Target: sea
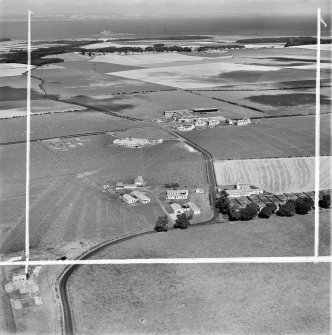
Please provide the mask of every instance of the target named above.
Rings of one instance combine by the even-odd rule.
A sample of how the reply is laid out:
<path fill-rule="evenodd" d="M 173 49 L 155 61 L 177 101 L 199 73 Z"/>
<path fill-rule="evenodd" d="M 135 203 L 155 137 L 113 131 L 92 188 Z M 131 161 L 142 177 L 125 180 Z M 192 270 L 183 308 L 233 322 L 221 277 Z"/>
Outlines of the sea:
<path fill-rule="evenodd" d="M 98 19 L 91 18 L 85 19 L 65 19 L 32 20 L 32 40 L 54 40 L 88 38 L 98 38 L 105 37 L 105 32 L 110 32 L 130 37 L 157 37 L 175 35 L 217 35 L 223 37 L 225 41 L 231 41 L 241 38 L 272 36 L 315 36 L 316 32 L 316 19 L 315 15 L 311 16 L 275 15 L 257 15 L 237 16 L 218 15 L 214 16 L 190 17 L 114 17 Z M 17 20 L 19 21 L 1 20 L 0 25 L 0 38 L 9 38 L 13 40 L 27 40 L 27 21 Z M 327 28 L 322 27 L 322 36 L 326 37 L 331 36 L 331 31 Z M 330 18 L 327 18 L 328 27 L 331 27 Z"/>

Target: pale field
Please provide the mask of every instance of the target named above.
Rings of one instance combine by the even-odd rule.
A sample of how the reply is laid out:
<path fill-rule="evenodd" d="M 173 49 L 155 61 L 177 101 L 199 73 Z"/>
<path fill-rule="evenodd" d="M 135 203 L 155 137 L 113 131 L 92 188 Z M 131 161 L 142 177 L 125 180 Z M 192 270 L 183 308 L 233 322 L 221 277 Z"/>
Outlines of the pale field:
<path fill-rule="evenodd" d="M 329 334 L 330 264 L 200 264 L 188 265 L 162 264 L 158 265 L 80 266 L 69 279 L 69 290 L 77 331 L 83 334 L 193 334 L 262 335 L 299 334 L 303 335 L 320 334 Z M 232 224 L 219 224 L 201 227 L 190 227 L 185 231 L 173 231 L 143 236 L 108 247 L 93 257 L 97 259 L 140 258 L 227 257 L 266 256 L 306 256 L 314 254 L 314 214 L 288 218 L 273 217 L 268 220 L 260 219 Z M 320 255 L 330 255 L 330 213 L 320 213 L 321 228 Z"/>
<path fill-rule="evenodd" d="M 95 43 L 83 46 L 81 47 L 84 49 L 88 49 L 86 50 L 100 48 L 115 47 L 119 48 L 124 47 L 138 47 L 145 48 L 149 45 L 147 44 L 122 44 L 111 42 L 102 42 L 98 43 Z"/>
<path fill-rule="evenodd" d="M 93 58 L 89 61 L 98 62 L 105 62 L 123 65 L 136 66 L 147 66 L 154 63 L 169 63 L 181 61 L 192 62 L 190 61 L 204 60 L 204 57 L 195 57 L 184 55 L 177 53 L 155 53 L 151 54 L 127 55 L 108 54 L 106 55 L 100 55 Z"/>
<path fill-rule="evenodd" d="M 216 176 L 217 184 L 222 185 L 236 184 L 237 182 L 254 185 L 267 191 L 276 194 L 300 192 L 313 191 L 315 188 L 315 157 L 295 157 L 293 158 L 281 158 L 259 159 L 242 160 L 214 161 L 214 167 Z M 320 158 L 320 190 L 331 189 L 331 156 L 324 156 Z"/>
<path fill-rule="evenodd" d="M 21 75 L 26 72 L 28 71 L 28 69 L 27 65 L 23 64 L 13 63 L 0 63 L 0 77 L 8 77 Z M 32 65 L 32 66 L 29 68 L 32 69 L 36 67 Z"/>
<path fill-rule="evenodd" d="M 58 149 L 47 142 L 36 142 L 31 144 L 30 231 L 30 241 L 32 249 L 48 250 L 50 248 L 56 249 L 65 242 L 82 241 L 98 242 L 144 231 L 152 230 L 158 217 L 164 214 L 159 204 L 153 200 L 149 205 L 129 206 L 124 203 L 113 193 L 103 192 L 102 184 L 108 183 L 113 186 L 119 181 L 130 183 L 139 175 L 143 176 L 149 186 L 159 186 L 171 182 L 177 182 L 184 187 L 193 188 L 200 187 L 207 188 L 204 161 L 203 156 L 190 154 L 182 145 L 172 141 L 142 149 L 122 148 L 111 144 L 115 137 L 108 135 L 77 137 L 61 140 L 63 151 Z M 0 213 L 1 221 L 1 252 L 6 253 L 24 249 L 25 213 L 25 144 L 0 146 L 1 189 L 0 193 L 1 199 Z"/>
<path fill-rule="evenodd" d="M 293 46 L 290 48 L 300 49 L 317 50 L 317 44 L 312 44 L 314 45 L 305 45 Z M 320 50 L 325 51 L 332 51 L 332 44 L 320 44 Z"/>
<path fill-rule="evenodd" d="M 140 70 L 122 71 L 116 73 L 117 76 L 139 80 L 170 86 L 185 89 L 212 87 L 224 84 L 223 75 L 224 74 L 241 71 L 244 75 L 248 72 L 254 72 L 263 75 L 264 71 L 270 73 L 281 69 L 277 67 L 252 65 L 216 62 L 208 63 L 180 66 L 172 66 L 168 67 L 144 69 Z"/>

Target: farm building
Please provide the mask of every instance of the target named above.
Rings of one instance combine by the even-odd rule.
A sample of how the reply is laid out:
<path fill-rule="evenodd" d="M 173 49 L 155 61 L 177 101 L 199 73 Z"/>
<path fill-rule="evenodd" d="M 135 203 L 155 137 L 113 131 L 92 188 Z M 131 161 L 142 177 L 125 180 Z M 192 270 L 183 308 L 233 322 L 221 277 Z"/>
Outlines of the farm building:
<path fill-rule="evenodd" d="M 204 194 L 205 192 L 203 188 L 197 188 L 196 190 L 195 188 L 195 193 Z"/>
<path fill-rule="evenodd" d="M 247 119 L 238 120 L 236 121 L 236 125 L 240 126 L 245 125 L 247 125 L 251 123 L 251 122 L 250 118 L 245 118 Z"/>
<path fill-rule="evenodd" d="M 261 195 L 260 194 L 259 198 L 264 204 L 271 203 L 271 200 L 265 196 Z"/>
<path fill-rule="evenodd" d="M 27 276 L 24 274 L 20 275 L 14 275 L 13 278 L 13 282 L 14 284 L 25 283 L 27 279 Z"/>
<path fill-rule="evenodd" d="M 124 194 L 122 198 L 123 198 L 124 201 L 128 204 L 132 204 L 137 202 L 139 200 L 135 198 L 128 194 Z"/>
<path fill-rule="evenodd" d="M 167 190 L 166 193 L 166 198 L 170 200 L 173 199 L 187 199 L 188 197 L 188 190 Z"/>
<path fill-rule="evenodd" d="M 225 124 L 228 125 L 233 125 L 234 124 L 233 120 L 229 119 L 226 119 Z"/>
<path fill-rule="evenodd" d="M 180 214 L 184 213 L 184 211 L 182 207 L 180 207 L 182 206 L 176 203 L 172 203 L 174 204 L 171 204 L 171 207 L 175 215 L 176 213 L 177 215 Z"/>
<path fill-rule="evenodd" d="M 276 195 L 276 197 L 280 200 L 284 202 L 286 202 L 288 198 L 283 194 L 278 195 L 280 194 Z"/>
<path fill-rule="evenodd" d="M 143 177 L 142 176 L 138 176 L 134 181 L 134 183 L 132 184 L 125 184 L 122 182 L 118 182 L 116 183 L 115 190 L 119 191 L 120 190 L 129 189 L 133 189 L 141 187 L 143 187 L 144 183 Z"/>
<path fill-rule="evenodd" d="M 290 199 L 294 200 L 298 199 L 297 195 L 296 195 L 293 193 L 285 193 L 285 194 L 289 200 Z"/>
<path fill-rule="evenodd" d="M 213 107 L 211 108 L 194 108 L 193 111 L 195 113 L 203 113 L 214 112 L 218 112 L 218 108 Z"/>
<path fill-rule="evenodd" d="M 196 152 L 198 151 L 194 149 L 194 148 L 189 145 L 185 143 L 184 146 L 188 151 L 192 152 Z"/>
<path fill-rule="evenodd" d="M 198 127 L 203 127 L 207 125 L 207 121 L 202 119 L 197 119 L 199 120 L 195 121 L 195 126 Z"/>
<path fill-rule="evenodd" d="M 192 210 L 195 215 L 197 215 L 201 214 L 201 210 L 198 208 L 196 204 L 192 202 L 188 202 L 188 204 Z"/>
<path fill-rule="evenodd" d="M 113 144 L 121 146 L 134 147 L 149 145 L 149 141 L 148 139 L 130 138 L 129 137 L 127 138 L 117 139 L 113 141 Z"/>
<path fill-rule="evenodd" d="M 209 126 L 214 126 L 219 124 L 219 120 L 217 119 L 209 119 L 208 122 Z"/>
<path fill-rule="evenodd" d="M 182 205 L 183 210 L 185 211 L 189 211 L 190 210 L 190 206 L 187 204 L 183 204 L 185 205 Z"/>
<path fill-rule="evenodd" d="M 255 194 L 259 194 L 263 193 L 263 190 L 256 188 L 252 187 L 251 185 L 245 184 L 239 184 L 238 181 L 234 188 L 229 188 L 225 190 L 228 197 L 244 197 L 249 196 Z"/>
<path fill-rule="evenodd" d="M 280 199 L 273 195 L 274 196 L 267 196 L 267 198 L 271 200 L 272 204 L 273 203 L 279 207 L 283 204 L 284 204 L 284 202 L 280 200 Z"/>
<path fill-rule="evenodd" d="M 180 130 L 178 131 L 190 131 L 194 129 L 195 127 L 195 125 L 191 124 L 189 125 L 182 125 L 176 129 Z"/>
<path fill-rule="evenodd" d="M 252 196 L 254 197 L 249 197 L 249 198 L 252 202 L 253 203 L 259 206 L 259 210 L 261 210 L 264 206 L 265 208 L 265 203 L 260 200 L 257 196 Z"/>
<path fill-rule="evenodd" d="M 141 203 L 145 204 L 150 202 L 152 200 L 143 193 L 139 191 L 133 191 L 132 193 L 131 191 L 131 196 L 133 196 L 133 197 L 138 199 Z"/>

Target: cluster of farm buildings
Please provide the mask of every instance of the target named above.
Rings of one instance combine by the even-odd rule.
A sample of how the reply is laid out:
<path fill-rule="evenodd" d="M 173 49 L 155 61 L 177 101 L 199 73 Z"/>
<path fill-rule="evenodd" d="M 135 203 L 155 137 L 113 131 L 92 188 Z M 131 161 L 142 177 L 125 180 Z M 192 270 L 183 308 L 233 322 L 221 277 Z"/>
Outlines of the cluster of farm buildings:
<path fill-rule="evenodd" d="M 278 208 L 283 205 L 286 201 L 290 199 L 295 200 L 298 198 L 308 197 L 314 200 L 315 193 L 313 191 L 307 192 L 291 193 L 277 194 L 277 195 L 262 191 L 263 190 L 247 184 L 241 184 L 237 183 L 236 185 L 232 185 L 220 188 L 218 187 L 219 192 L 224 191 L 230 201 L 230 206 L 233 207 L 243 208 L 252 203 L 258 205 L 260 211 L 268 203 L 274 203 Z M 329 190 L 324 191 L 320 191 L 319 196 L 321 197 L 325 194 L 329 194 Z"/>
<path fill-rule="evenodd" d="M 163 143 L 163 139 L 155 139 L 151 140 L 147 139 L 135 138 L 128 137 L 126 138 L 120 138 L 113 141 L 113 144 L 116 145 L 130 147 L 136 147 L 134 148 L 142 147 L 146 146 L 159 144 Z"/>
<path fill-rule="evenodd" d="M 225 117 L 221 116 L 201 116 L 210 113 L 215 113 L 219 111 L 218 108 L 197 108 L 190 110 L 183 110 L 165 111 L 164 114 L 166 119 L 176 122 L 175 128 L 181 131 L 189 131 L 198 128 L 215 127 L 221 125 L 236 125 L 241 126 L 250 124 L 251 120 L 248 118 L 237 120 L 226 119 Z"/>

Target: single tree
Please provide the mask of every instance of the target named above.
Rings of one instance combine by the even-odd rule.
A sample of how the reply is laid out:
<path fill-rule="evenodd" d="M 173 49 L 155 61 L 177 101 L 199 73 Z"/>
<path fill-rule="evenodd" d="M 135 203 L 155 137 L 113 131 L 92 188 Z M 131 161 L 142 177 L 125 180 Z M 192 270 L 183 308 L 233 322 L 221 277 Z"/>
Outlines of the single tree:
<path fill-rule="evenodd" d="M 312 201 L 308 201 L 313 199 L 306 197 L 301 197 L 295 200 L 295 209 L 297 214 L 304 215 L 306 214 L 312 209 L 313 205 Z"/>
<path fill-rule="evenodd" d="M 275 213 L 278 208 L 276 204 L 272 202 L 271 203 L 267 203 L 266 206 L 270 208 L 273 214 L 274 213 Z"/>
<path fill-rule="evenodd" d="M 230 202 L 228 198 L 226 198 L 220 197 L 216 199 L 215 207 L 219 210 L 220 213 L 227 214 L 229 212 L 230 208 Z"/>
<path fill-rule="evenodd" d="M 267 206 L 266 204 L 266 206 L 262 208 L 262 209 L 258 215 L 261 218 L 271 218 L 269 217 L 273 214 L 271 206 Z"/>
<path fill-rule="evenodd" d="M 257 214 L 257 210 L 251 206 L 247 205 L 247 207 L 241 209 L 240 212 L 240 217 L 242 221 L 248 221 L 253 219 Z"/>
<path fill-rule="evenodd" d="M 159 216 L 156 223 L 154 230 L 158 232 L 167 232 L 168 219 L 167 215 L 163 215 L 165 216 Z"/>
<path fill-rule="evenodd" d="M 230 222 L 231 221 L 236 221 L 240 220 L 241 216 L 240 211 L 238 208 L 232 208 L 229 212 L 228 214 Z"/>
<path fill-rule="evenodd" d="M 293 216 L 296 211 L 295 208 L 295 202 L 292 200 L 287 200 L 287 202 L 278 209 L 277 215 L 282 216 L 290 217 Z"/>
<path fill-rule="evenodd" d="M 319 200 L 319 206 L 323 208 L 329 208 L 331 204 L 330 194 L 327 194 L 322 196 L 322 199 Z"/>

